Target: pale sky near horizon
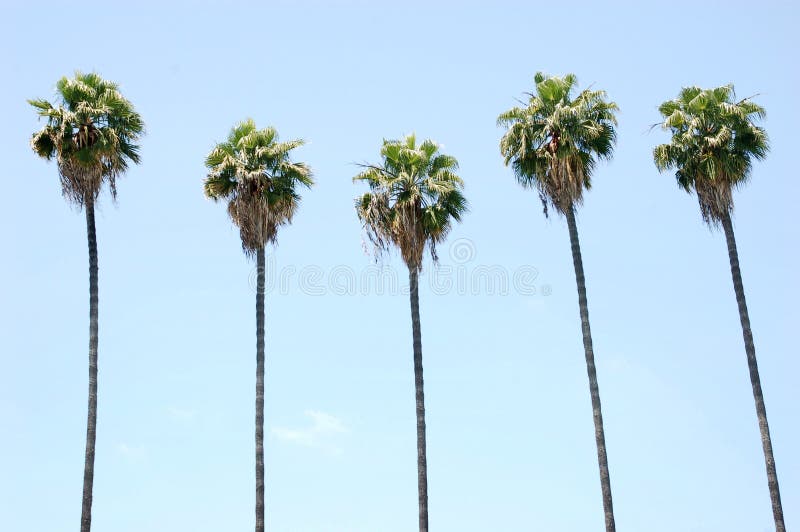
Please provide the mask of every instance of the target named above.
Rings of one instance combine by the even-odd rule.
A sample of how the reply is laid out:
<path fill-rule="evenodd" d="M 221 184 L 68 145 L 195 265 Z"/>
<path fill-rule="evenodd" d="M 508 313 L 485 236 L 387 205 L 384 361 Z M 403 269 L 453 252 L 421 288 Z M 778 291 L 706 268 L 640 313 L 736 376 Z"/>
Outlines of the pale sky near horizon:
<path fill-rule="evenodd" d="M 333 2 L 57 3 L 9 4 L 0 23 L 5 127 L 0 128 L 0 153 L 6 164 L 0 236 L 6 259 L 0 262 L 0 521 L 7 532 L 75 530 L 79 525 L 86 409 L 88 286 L 85 219 L 60 196 L 56 167 L 35 158 L 27 143 L 40 124 L 26 98 L 53 98 L 56 80 L 81 68 L 116 81 L 146 121 L 141 163 L 120 180 L 118 206 L 104 194 L 97 216 L 100 270 L 100 390 L 93 532 L 215 532 L 253 529 L 255 331 L 253 269 L 223 208 L 202 198 L 203 157 L 242 118 L 277 127 L 283 139 L 308 139 L 295 156 L 313 167 L 317 183 L 269 253 L 267 307 L 266 490 L 268 530 L 272 532 L 406 532 L 416 528 L 417 510 L 413 373 L 406 271 L 396 254 L 386 258 L 380 287 L 351 200 L 364 189 L 350 182 L 360 161 L 377 161 L 381 140 L 415 132 L 458 158 L 471 210 L 440 250 L 440 267 L 427 263 L 420 298 L 427 407 L 431 529 L 438 532 L 583 532 L 603 529 L 602 506 L 572 261 L 564 219 L 544 218 L 536 193 L 519 187 L 499 156 L 496 117 L 532 89 L 534 72 L 576 73 L 582 87 L 604 88 L 621 109 L 615 158 L 599 165 L 578 220 L 584 260 L 618 531 L 625 532 L 766 532 L 774 529 L 759 436 L 724 237 L 703 226 L 696 201 L 652 165 L 651 149 L 668 135 L 649 126 L 658 121 L 657 105 L 688 85 L 714 86 L 733 82 L 739 96 L 753 95 L 766 109 L 772 152 L 754 168 L 751 184 L 735 194 L 735 227 L 788 528 L 800 528 L 800 362 L 792 338 L 798 322 L 797 154 L 799 9 L 790 2 L 671 2 L 667 4 L 571 2 Z"/>

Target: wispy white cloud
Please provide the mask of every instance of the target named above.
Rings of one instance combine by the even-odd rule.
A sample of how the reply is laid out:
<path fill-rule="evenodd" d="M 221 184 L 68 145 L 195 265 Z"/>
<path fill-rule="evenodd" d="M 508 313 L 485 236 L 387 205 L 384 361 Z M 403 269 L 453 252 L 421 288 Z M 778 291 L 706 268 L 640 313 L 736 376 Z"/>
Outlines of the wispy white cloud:
<path fill-rule="evenodd" d="M 306 447 L 319 449 L 334 454 L 341 454 L 342 450 L 335 445 L 336 435 L 348 433 L 348 429 L 340 419 L 332 415 L 317 410 L 305 410 L 304 415 L 310 421 L 310 425 L 303 428 L 274 427 L 270 430 L 272 435 L 283 441 Z"/>
<path fill-rule="evenodd" d="M 124 443 L 118 443 L 116 447 L 117 453 L 129 460 L 142 460 L 145 456 L 145 450 L 143 446 L 139 445 L 131 445 Z"/>

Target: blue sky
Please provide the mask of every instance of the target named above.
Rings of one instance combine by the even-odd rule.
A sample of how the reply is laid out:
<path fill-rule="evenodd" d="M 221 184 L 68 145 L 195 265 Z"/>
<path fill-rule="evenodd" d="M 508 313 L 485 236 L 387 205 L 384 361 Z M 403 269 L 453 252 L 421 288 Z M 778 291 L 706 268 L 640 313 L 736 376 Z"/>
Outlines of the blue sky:
<path fill-rule="evenodd" d="M 605 89 L 621 108 L 616 157 L 599 167 L 579 218 L 618 530 L 768 532 L 772 521 L 758 431 L 724 239 L 703 226 L 695 199 L 678 190 L 672 176 L 656 173 L 650 151 L 667 136 L 648 127 L 658 120 L 657 105 L 688 84 L 711 86 L 734 82 L 739 96 L 753 95 L 767 108 L 772 151 L 754 170 L 752 182 L 735 196 L 737 237 L 789 530 L 800 527 L 799 361 L 792 340 L 798 321 L 796 172 L 799 77 L 792 50 L 800 49 L 798 8 L 789 2 L 670 2 L 669 7 L 642 3 L 442 2 L 341 2 L 223 3 L 219 2 L 10 6 L 1 22 L 3 118 L 0 139 L 6 193 L 0 213 L 0 301 L 0 515 L 7 531 L 24 532 L 78 528 L 85 430 L 88 282 L 84 217 L 61 198 L 55 166 L 36 159 L 26 143 L 39 124 L 25 98 L 52 97 L 56 79 L 77 69 L 94 70 L 117 83 L 147 121 L 141 163 L 121 180 L 117 207 L 104 195 L 97 219 L 100 257 L 100 400 L 93 531 L 104 532 L 247 530 L 253 523 L 254 265 L 246 260 L 223 207 L 202 198 L 203 157 L 234 123 L 247 117 L 277 127 L 283 137 L 309 140 L 296 156 L 313 166 L 318 182 L 268 258 L 273 287 L 267 297 L 267 527 L 274 532 L 401 532 L 416 527 L 415 437 L 410 322 L 405 270 L 396 254 L 382 262 L 398 285 L 380 290 L 363 282 L 373 268 L 353 206 L 355 162 L 375 161 L 382 140 L 414 131 L 458 158 L 472 210 L 442 248 L 440 270 L 427 263 L 421 298 L 426 387 L 431 525 L 435 531 L 600 531 L 602 510 L 573 270 L 564 220 L 544 218 L 536 195 L 519 187 L 499 156 L 496 117 L 530 89 L 534 72 L 576 73 L 582 85 Z M 487 271 L 510 279 L 506 292 L 480 281 Z"/>

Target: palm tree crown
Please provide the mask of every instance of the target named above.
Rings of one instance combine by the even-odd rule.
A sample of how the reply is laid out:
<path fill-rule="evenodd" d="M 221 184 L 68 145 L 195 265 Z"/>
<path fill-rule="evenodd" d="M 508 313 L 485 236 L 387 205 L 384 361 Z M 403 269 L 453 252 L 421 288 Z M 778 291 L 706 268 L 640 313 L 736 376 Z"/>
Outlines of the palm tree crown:
<path fill-rule="evenodd" d="M 582 90 L 573 100 L 572 95 L 578 79 L 571 73 L 562 77 L 547 76 L 540 72 L 535 75 L 536 92 L 530 95 L 527 107 L 515 107 L 499 116 L 498 125 L 509 128 L 500 141 L 500 149 L 507 165 L 511 165 L 518 180 L 524 186 L 538 189 L 546 214 L 550 205 L 563 215 L 571 206 L 582 203 L 583 190 L 591 187 L 591 175 L 596 163 L 596 158 L 609 159 L 612 155 L 616 137 L 615 129 L 617 104 L 607 101 L 605 91 Z"/>
<path fill-rule="evenodd" d="M 205 163 L 209 171 L 203 185 L 206 196 L 216 201 L 228 200 L 228 214 L 240 231 L 243 249 L 247 255 L 252 255 L 268 243 L 276 240 L 278 227 L 290 223 L 301 199 L 297 191 L 298 185 L 309 187 L 314 184 L 310 168 L 303 163 L 290 161 L 290 151 L 304 144 L 303 139 L 279 142 L 277 131 L 271 127 L 259 130 L 251 118 L 234 127 L 229 134 L 227 141 L 217 144 L 207 157 Z"/>
<path fill-rule="evenodd" d="M 143 121 L 130 102 L 121 95 L 117 84 L 103 79 L 95 73 L 84 74 L 77 71 L 74 78 L 62 77 L 57 84 L 58 101 L 55 105 L 44 99 L 28 100 L 41 116 L 47 119 L 47 124 L 32 136 L 31 146 L 38 155 L 48 160 L 55 158 L 57 162 L 64 196 L 76 205 L 80 206 L 97 198 L 104 182 L 109 184 L 112 197 L 116 199 L 116 178 L 127 169 L 129 162 L 139 163 L 139 147 L 136 143 L 144 131 Z"/>
<path fill-rule="evenodd" d="M 429 247 L 432 257 L 436 260 L 436 245 L 444 240 L 451 228 L 453 221 L 460 221 L 467 208 L 467 202 L 463 194 L 463 180 L 455 173 L 459 165 L 454 157 L 439 153 L 439 145 L 429 139 L 417 144 L 415 135 L 411 134 L 400 140 L 384 140 L 381 152 L 382 162 L 380 166 L 364 165 L 365 170 L 354 177 L 354 181 L 365 181 L 371 189 L 356 199 L 357 213 L 367 232 L 370 240 L 379 252 L 387 251 L 391 243 L 397 246 L 405 263 L 412 269 L 421 269 L 425 247 Z"/>
<path fill-rule="evenodd" d="M 753 159 L 762 160 L 768 152 L 768 139 L 764 129 L 754 124 L 752 120 L 765 118 L 765 109 L 748 99 L 734 101 L 735 95 L 733 85 L 727 85 L 711 89 L 702 89 L 698 87 L 687 87 L 681 90 L 678 98 L 664 102 L 658 109 L 663 117 L 662 128 L 672 134 L 671 142 L 657 146 L 654 150 L 654 162 L 661 172 L 674 168 L 678 185 L 688 192 L 696 191 L 704 221 L 714 227 L 733 210 L 732 190 L 748 181 Z"/>

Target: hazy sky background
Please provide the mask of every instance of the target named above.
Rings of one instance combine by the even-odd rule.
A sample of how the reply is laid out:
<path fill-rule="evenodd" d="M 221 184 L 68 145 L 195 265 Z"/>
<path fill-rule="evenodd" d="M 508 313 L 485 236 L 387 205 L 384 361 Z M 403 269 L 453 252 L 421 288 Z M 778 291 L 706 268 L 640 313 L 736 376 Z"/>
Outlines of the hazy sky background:
<path fill-rule="evenodd" d="M 97 218 L 100 268 L 100 391 L 93 531 L 98 532 L 248 531 L 253 524 L 255 333 L 253 269 L 223 208 L 202 198 L 203 157 L 234 123 L 248 117 L 310 143 L 295 154 L 313 167 L 318 182 L 268 258 L 272 290 L 267 297 L 266 493 L 268 529 L 275 532 L 406 532 L 417 527 L 413 372 L 407 272 L 396 254 L 384 261 L 399 283 L 382 291 L 361 281 L 373 265 L 351 202 L 364 189 L 351 183 L 358 162 L 377 161 L 381 140 L 414 131 L 459 159 L 471 211 L 440 251 L 439 280 L 452 279 L 452 288 L 430 287 L 434 266 L 427 262 L 421 300 L 426 389 L 431 527 L 439 532 L 582 532 L 602 529 L 602 506 L 574 277 L 566 224 L 556 216 L 546 221 L 536 194 L 519 187 L 499 156 L 496 117 L 531 89 L 534 72 L 576 73 L 582 86 L 605 89 L 621 108 L 618 146 L 613 161 L 599 166 L 579 218 L 618 530 L 630 532 L 758 532 L 774 530 L 756 418 L 724 238 L 703 226 L 696 201 L 653 167 L 650 150 L 667 135 L 648 128 L 659 119 L 657 106 L 688 84 L 712 86 L 733 82 L 740 97 L 754 95 L 767 108 L 772 151 L 765 162 L 756 164 L 750 186 L 735 195 L 735 224 L 788 528 L 800 529 L 800 367 L 794 333 L 798 328 L 797 93 L 798 8 L 790 2 L 720 2 L 618 3 L 601 8 L 590 2 L 340 2 L 255 3 L 83 2 L 7 6 L 0 25 L 3 82 L 0 156 L 5 164 L 0 236 L 6 259 L 0 262 L 0 521 L 8 532 L 77 529 L 79 521 L 86 414 L 88 285 L 85 218 L 61 198 L 55 165 L 38 160 L 28 147 L 29 135 L 41 125 L 26 98 L 53 97 L 56 79 L 82 68 L 116 81 L 147 122 L 141 163 L 120 181 L 118 207 L 104 194 Z M 495 264 L 510 281 L 506 294 L 473 280 Z"/>

